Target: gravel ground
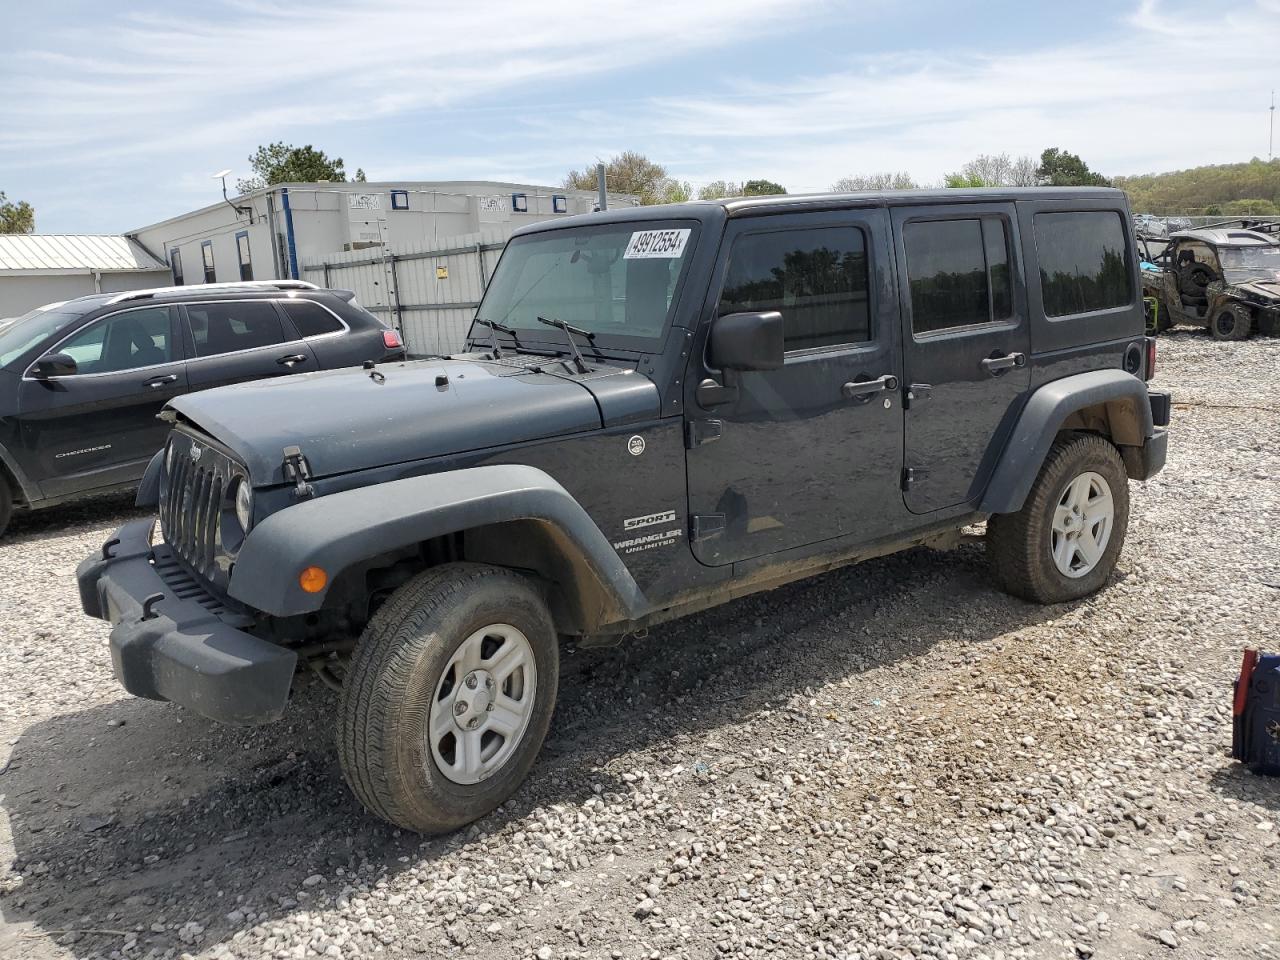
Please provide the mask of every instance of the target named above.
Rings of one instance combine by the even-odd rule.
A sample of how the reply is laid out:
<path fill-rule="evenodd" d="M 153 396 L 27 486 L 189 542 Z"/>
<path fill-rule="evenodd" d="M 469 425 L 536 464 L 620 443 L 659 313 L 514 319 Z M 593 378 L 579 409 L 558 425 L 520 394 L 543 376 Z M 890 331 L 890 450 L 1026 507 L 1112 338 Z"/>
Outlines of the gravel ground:
<path fill-rule="evenodd" d="M 423 841 L 365 817 L 342 785 L 330 736 L 336 696 L 317 684 L 303 688 L 284 722 L 257 730 L 222 729 L 176 707 L 126 698 L 111 679 L 103 625 L 80 615 L 71 570 L 131 509 L 118 499 L 21 520 L 0 547 L 0 906 L 2 958 L 471 956 L 484 958 L 711 957 L 1280 957 L 1280 782 L 1246 774 L 1230 761 L 1230 688 L 1243 646 L 1276 643 L 1280 589 L 1280 339 L 1221 345 L 1198 333 L 1162 337 L 1159 382 L 1176 393 L 1169 468 L 1133 493 L 1134 520 L 1116 578 L 1102 593 L 1081 603 L 1044 609 L 1009 598 L 989 587 L 980 545 L 945 553 L 913 551 L 744 600 L 666 627 L 621 649 L 566 651 L 560 704 L 548 744 L 526 787 L 499 811 L 460 834 Z"/>

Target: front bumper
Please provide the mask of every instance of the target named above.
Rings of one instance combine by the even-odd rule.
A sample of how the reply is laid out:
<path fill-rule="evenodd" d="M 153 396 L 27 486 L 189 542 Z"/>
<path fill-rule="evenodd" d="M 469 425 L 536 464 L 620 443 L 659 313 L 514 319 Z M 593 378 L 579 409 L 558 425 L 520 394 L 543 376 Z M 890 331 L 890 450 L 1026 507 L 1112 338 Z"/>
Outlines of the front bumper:
<path fill-rule="evenodd" d="M 243 725 L 268 723 L 280 718 L 286 707 L 297 660 L 296 653 L 243 631 L 252 620 L 212 594 L 184 569 L 164 544 L 150 545 L 154 520 L 146 519 L 125 524 L 99 552 L 82 562 L 76 571 L 84 613 L 111 622 L 110 647 L 115 675 L 129 693 L 143 698 L 175 702 L 217 722 Z"/>

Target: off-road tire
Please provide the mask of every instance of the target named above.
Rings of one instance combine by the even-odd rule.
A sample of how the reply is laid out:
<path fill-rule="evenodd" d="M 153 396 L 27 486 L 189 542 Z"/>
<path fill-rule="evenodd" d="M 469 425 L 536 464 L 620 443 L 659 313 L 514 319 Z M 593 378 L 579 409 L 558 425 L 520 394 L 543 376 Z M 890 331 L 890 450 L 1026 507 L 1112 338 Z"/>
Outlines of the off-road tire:
<path fill-rule="evenodd" d="M 512 571 L 486 565 L 458 563 L 427 570 L 400 588 L 378 611 L 360 638 L 343 684 L 338 734 L 339 761 L 348 784 L 367 810 L 398 826 L 422 833 L 446 833 L 485 815 L 511 796 L 525 778 L 541 746 L 552 717 L 558 681 L 558 638 L 545 602 L 528 579 Z M 466 636 L 494 623 L 510 624 L 523 632 L 532 647 L 537 676 L 533 708 L 524 733 L 508 759 L 488 778 L 472 784 L 454 783 L 439 770 L 427 740 L 427 714 L 443 671 Z"/>
<path fill-rule="evenodd" d="M 1119 452 L 1109 440 L 1095 435 L 1072 435 L 1057 440 L 1050 450 L 1021 510 L 1015 513 L 992 516 L 987 525 L 986 548 L 995 579 L 1004 590 L 1023 599 L 1044 604 L 1067 602 L 1089 595 L 1102 587 L 1109 579 L 1125 539 L 1129 513 L 1128 479 Z M 1057 568 L 1052 555 L 1052 527 L 1054 511 L 1072 480 L 1091 471 L 1106 479 L 1115 505 L 1111 535 L 1095 568 L 1077 579 L 1066 576 Z"/>
<path fill-rule="evenodd" d="M 0 470 L 0 538 L 4 535 L 13 514 L 13 494 L 6 476 Z"/>
<path fill-rule="evenodd" d="M 1215 339 L 1222 341 L 1239 341 L 1248 338 L 1253 329 L 1253 317 L 1248 308 L 1242 304 L 1232 303 L 1217 311 L 1209 324 L 1210 332 Z"/>

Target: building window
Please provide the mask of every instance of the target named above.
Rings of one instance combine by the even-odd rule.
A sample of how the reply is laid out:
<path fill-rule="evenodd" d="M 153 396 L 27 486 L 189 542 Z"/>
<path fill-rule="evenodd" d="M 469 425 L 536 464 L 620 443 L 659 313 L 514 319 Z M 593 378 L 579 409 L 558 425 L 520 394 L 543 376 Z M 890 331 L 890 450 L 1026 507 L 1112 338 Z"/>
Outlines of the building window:
<path fill-rule="evenodd" d="M 409 200 L 408 191 L 404 190 L 391 190 L 391 208 L 394 210 L 409 210 Z"/>
<path fill-rule="evenodd" d="M 201 243 L 202 256 L 204 275 L 204 280 L 207 284 L 216 282 L 216 276 L 212 241 L 206 240 Z"/>
<path fill-rule="evenodd" d="M 734 246 L 718 309 L 719 316 L 737 312 L 779 311 L 783 317 L 785 349 L 791 351 L 870 341 L 871 331 L 868 273 L 865 240 L 860 228 L 834 227 L 745 235 Z"/>
<path fill-rule="evenodd" d="M 566 196 L 557 195 L 553 195 L 553 213 L 563 214 L 568 212 L 568 200 Z"/>
<path fill-rule="evenodd" d="M 911 299 L 912 331 L 917 335 L 1005 320 L 1012 314 L 1012 303 L 1007 234 L 1003 220 L 998 218 L 911 221 L 902 229 Z"/>
<path fill-rule="evenodd" d="M 526 194 L 522 193 L 516 193 L 512 195 L 512 208 L 514 212 L 524 213 L 528 212 L 528 199 Z"/>
<path fill-rule="evenodd" d="M 1034 226 L 1044 312 L 1048 317 L 1060 317 L 1125 306 L 1132 302 L 1131 278 L 1127 260 L 1126 227 L 1119 213 L 1112 211 L 1040 213 L 1035 215 Z"/>
<path fill-rule="evenodd" d="M 174 284 L 180 286 L 184 284 L 181 256 L 178 248 L 173 248 L 170 252 L 170 261 Z"/>
<path fill-rule="evenodd" d="M 253 281 L 253 273 L 249 238 L 247 230 L 236 233 L 236 239 L 240 279 L 244 281 Z"/>

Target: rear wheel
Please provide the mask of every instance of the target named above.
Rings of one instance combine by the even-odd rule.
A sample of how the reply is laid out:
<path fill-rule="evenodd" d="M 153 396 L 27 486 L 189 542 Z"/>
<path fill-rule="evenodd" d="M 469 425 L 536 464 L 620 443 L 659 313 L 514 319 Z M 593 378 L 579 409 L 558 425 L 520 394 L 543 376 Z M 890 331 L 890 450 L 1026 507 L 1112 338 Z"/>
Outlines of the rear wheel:
<path fill-rule="evenodd" d="M 1021 511 L 992 517 L 988 524 L 987 547 L 995 576 L 1005 590 L 1017 596 L 1040 603 L 1057 603 L 1077 599 L 1098 590 L 1110 577 L 1123 544 L 1127 528 L 1129 505 L 1127 476 L 1117 449 L 1105 438 L 1087 435 L 1061 439 L 1053 445 Z"/>
<path fill-rule="evenodd" d="M 1210 326 L 1210 330 L 1214 338 L 1223 341 L 1237 341 L 1246 339 L 1252 331 L 1253 325 L 1253 319 L 1249 309 L 1242 304 L 1233 303 L 1219 310 L 1212 319 Z"/>
<path fill-rule="evenodd" d="M 558 639 L 546 605 L 528 579 L 505 569 L 474 564 L 453 564 L 427 571 L 401 588 L 373 618 L 361 639 L 344 682 L 338 744 L 339 760 L 349 785 L 368 810 L 401 827 L 427 833 L 450 831 L 486 814 L 514 793 L 533 763 L 549 726 L 558 684 Z"/>

